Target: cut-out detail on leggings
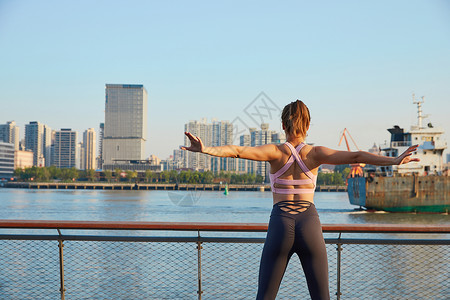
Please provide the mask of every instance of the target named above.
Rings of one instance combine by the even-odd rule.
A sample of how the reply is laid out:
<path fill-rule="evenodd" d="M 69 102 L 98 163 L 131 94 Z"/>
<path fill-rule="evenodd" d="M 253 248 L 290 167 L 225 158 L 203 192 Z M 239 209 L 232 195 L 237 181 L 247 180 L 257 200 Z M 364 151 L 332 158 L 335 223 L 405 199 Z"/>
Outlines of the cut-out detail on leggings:
<path fill-rule="evenodd" d="M 278 207 L 283 211 L 293 215 L 295 215 L 305 211 L 311 206 L 311 202 L 304 200 L 289 200 L 287 201 L 282 201 L 277 203 Z"/>

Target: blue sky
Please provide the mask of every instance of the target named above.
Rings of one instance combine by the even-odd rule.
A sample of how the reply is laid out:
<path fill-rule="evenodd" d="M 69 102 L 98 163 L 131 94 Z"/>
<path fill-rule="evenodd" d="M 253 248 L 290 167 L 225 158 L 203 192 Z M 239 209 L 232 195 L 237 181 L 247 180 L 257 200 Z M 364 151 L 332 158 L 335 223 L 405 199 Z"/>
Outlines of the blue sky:
<path fill-rule="evenodd" d="M 448 133 L 450 129 L 450 3 L 445 1 L 187 1 L 27 1 L 0 0 L 0 124 L 13 119 L 20 125 L 22 134 L 26 123 L 37 120 L 55 129 L 72 128 L 80 133 L 91 126 L 97 130 L 104 117 L 104 83 L 129 83 L 144 84 L 149 94 L 147 154 L 154 154 L 164 159 L 183 142 L 184 123 L 204 117 L 230 121 L 246 117 L 246 109 L 262 91 L 279 108 L 296 99 L 302 99 L 310 108 L 312 119 L 308 142 L 337 148 L 340 132 L 347 126 L 360 148 L 365 149 L 389 139 L 387 128 L 397 124 L 408 129 L 416 120 L 416 110 L 410 95 L 425 96 L 424 112 L 430 115 L 430 121 L 440 126 Z M 281 129 L 277 113 L 265 119 L 275 131 Z"/>

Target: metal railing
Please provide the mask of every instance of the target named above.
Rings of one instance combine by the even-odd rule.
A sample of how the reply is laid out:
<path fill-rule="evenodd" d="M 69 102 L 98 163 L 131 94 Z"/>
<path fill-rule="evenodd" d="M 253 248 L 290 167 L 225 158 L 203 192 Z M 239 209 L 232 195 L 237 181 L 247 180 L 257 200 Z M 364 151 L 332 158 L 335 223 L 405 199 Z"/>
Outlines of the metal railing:
<path fill-rule="evenodd" d="M 0 299 L 247 299 L 254 299 L 256 294 L 259 260 L 267 224 L 253 223 L 183 223 L 131 222 L 43 221 L 0 220 L 0 262 Z M 323 225 L 329 261 L 330 293 L 335 299 L 446 299 L 450 293 L 450 225 L 436 226 L 414 225 L 345 225 Z M 293 257 L 289 264 L 278 294 L 278 299 L 308 299 L 309 295 L 299 260 Z M 52 230 L 59 234 L 44 234 Z"/>

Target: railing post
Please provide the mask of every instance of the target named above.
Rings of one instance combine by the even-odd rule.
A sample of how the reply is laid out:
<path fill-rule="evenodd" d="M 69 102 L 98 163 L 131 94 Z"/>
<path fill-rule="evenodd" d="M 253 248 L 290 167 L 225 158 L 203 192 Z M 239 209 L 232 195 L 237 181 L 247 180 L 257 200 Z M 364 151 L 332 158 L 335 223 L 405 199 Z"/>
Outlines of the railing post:
<path fill-rule="evenodd" d="M 202 243 L 200 240 L 200 231 L 198 231 L 197 251 L 198 261 L 198 292 L 197 290 L 198 295 L 198 299 L 201 300 L 203 291 L 202 290 L 202 280 L 201 261 L 201 257 Z"/>
<path fill-rule="evenodd" d="M 58 239 L 59 247 L 59 256 L 60 276 L 60 288 L 61 300 L 65 300 L 65 296 L 64 277 L 64 262 L 63 249 L 64 245 L 63 242 L 62 235 L 59 229 L 57 229 L 60 238 Z"/>
<path fill-rule="evenodd" d="M 342 243 L 338 242 L 336 250 L 337 250 L 337 288 L 336 292 L 337 300 L 340 300 L 340 296 L 342 295 L 341 290 L 341 257 L 342 247 Z M 339 233 L 338 241 L 339 239 L 340 241 L 341 237 L 341 233 Z"/>

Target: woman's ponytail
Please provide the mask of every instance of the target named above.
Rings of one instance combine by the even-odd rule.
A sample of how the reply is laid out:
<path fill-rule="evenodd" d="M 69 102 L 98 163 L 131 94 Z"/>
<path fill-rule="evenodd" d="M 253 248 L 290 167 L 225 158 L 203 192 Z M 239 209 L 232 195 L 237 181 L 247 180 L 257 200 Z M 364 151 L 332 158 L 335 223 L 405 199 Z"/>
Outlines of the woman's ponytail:
<path fill-rule="evenodd" d="M 285 106 L 282 112 L 281 118 L 286 132 L 295 136 L 300 136 L 304 138 L 306 137 L 306 133 L 309 127 L 310 123 L 310 117 L 309 110 L 305 104 L 301 100 L 297 100 Z"/>

